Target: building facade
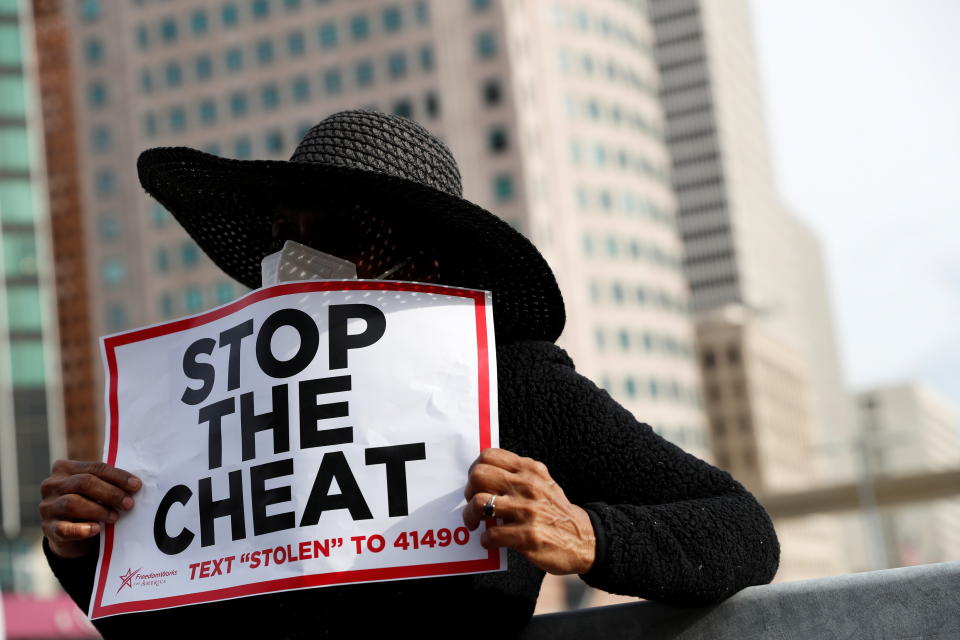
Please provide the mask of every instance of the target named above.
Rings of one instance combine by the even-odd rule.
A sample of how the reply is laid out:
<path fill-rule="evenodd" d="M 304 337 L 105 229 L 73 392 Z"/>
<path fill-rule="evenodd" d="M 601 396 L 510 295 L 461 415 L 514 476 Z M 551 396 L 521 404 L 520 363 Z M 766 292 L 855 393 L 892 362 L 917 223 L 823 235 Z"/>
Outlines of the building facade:
<path fill-rule="evenodd" d="M 0 1 L 0 129 L 0 525 L 0 588 L 33 591 L 32 572 L 19 569 L 32 563 L 39 536 L 37 507 L 40 483 L 49 473 L 52 458 L 63 454 L 63 424 L 61 404 L 58 338 L 51 252 L 42 126 L 39 116 L 32 18 L 29 4 L 16 0 Z"/>
<path fill-rule="evenodd" d="M 865 449 L 865 464 L 872 473 L 891 476 L 957 468 L 960 464 L 960 435 L 957 430 L 957 411 L 947 401 L 932 390 L 919 384 L 903 383 L 865 389 L 855 394 L 861 441 Z M 954 561 L 960 559 L 960 497 L 921 503 L 880 508 L 879 518 L 887 566 L 897 566 Z"/>
<path fill-rule="evenodd" d="M 799 351 L 809 372 L 814 448 L 819 473 L 838 480 L 851 480 L 856 466 L 850 444 L 853 434 L 853 415 L 838 358 L 832 323 L 828 291 L 819 243 L 813 233 L 781 204 L 771 169 L 747 0 L 651 0 L 650 9 L 657 36 L 656 53 L 663 84 L 661 94 L 668 121 L 668 140 L 673 162 L 673 184 L 679 203 L 679 219 L 686 253 L 685 266 L 690 283 L 693 309 L 701 311 L 732 302 L 745 305 L 759 315 L 768 332 Z"/>

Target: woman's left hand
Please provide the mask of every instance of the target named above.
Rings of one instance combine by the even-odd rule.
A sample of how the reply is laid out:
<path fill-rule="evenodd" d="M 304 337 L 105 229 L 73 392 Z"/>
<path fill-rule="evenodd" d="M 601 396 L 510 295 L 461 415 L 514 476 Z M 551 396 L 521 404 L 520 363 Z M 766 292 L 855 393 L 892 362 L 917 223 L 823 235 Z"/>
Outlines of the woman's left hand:
<path fill-rule="evenodd" d="M 502 449 L 490 448 L 483 451 L 470 467 L 465 494 L 467 505 L 463 512 L 463 521 L 470 530 L 476 529 L 484 518 L 484 507 L 491 495 L 495 495 L 495 517 L 501 520 L 502 524 L 489 523 L 481 538 L 483 548 L 510 547 L 521 553 L 533 564 L 551 574 L 585 574 L 594 564 L 596 540 L 590 517 L 583 509 L 569 501 L 560 487 L 550 476 L 547 467 L 541 462 Z"/>

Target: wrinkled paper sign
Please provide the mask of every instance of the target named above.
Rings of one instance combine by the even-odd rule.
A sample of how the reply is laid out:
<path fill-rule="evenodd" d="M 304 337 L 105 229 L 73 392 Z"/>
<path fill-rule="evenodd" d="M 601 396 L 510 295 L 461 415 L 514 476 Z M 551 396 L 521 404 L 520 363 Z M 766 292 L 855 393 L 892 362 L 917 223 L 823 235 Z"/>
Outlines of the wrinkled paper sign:
<path fill-rule="evenodd" d="M 285 283 L 254 291 L 239 300 L 206 313 L 103 338 L 102 350 L 106 371 L 107 429 L 104 461 L 138 475 L 144 482 L 133 509 L 103 531 L 90 618 L 180 606 L 286 590 L 354 583 L 505 570 L 506 550 L 484 550 L 479 543 L 482 528 L 470 533 L 461 522 L 467 468 L 482 449 L 498 445 L 496 366 L 490 293 L 417 283 L 354 280 Z"/>

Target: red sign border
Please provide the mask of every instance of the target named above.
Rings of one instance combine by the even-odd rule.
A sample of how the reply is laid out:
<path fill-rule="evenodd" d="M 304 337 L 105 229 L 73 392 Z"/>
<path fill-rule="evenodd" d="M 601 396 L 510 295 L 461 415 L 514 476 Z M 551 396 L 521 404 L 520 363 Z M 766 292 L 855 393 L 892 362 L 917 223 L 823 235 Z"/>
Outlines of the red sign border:
<path fill-rule="evenodd" d="M 246 296 L 222 307 L 191 317 L 111 336 L 104 339 L 104 349 L 108 371 L 108 406 L 110 431 L 106 463 L 115 464 L 118 442 L 117 347 L 201 326 L 224 317 L 257 302 L 280 296 L 321 291 L 368 290 L 419 292 L 474 299 L 478 355 L 479 433 L 480 451 L 491 446 L 488 342 L 485 291 L 401 281 L 361 281 L 310 281 L 290 283 L 254 291 Z M 191 594 L 108 605 L 101 604 L 109 573 L 114 541 L 114 524 L 107 522 L 104 530 L 103 553 L 91 619 L 120 614 L 155 610 L 291 589 L 386 580 L 449 575 L 500 569 L 500 552 L 491 548 L 486 559 L 335 572 L 284 578 Z"/>

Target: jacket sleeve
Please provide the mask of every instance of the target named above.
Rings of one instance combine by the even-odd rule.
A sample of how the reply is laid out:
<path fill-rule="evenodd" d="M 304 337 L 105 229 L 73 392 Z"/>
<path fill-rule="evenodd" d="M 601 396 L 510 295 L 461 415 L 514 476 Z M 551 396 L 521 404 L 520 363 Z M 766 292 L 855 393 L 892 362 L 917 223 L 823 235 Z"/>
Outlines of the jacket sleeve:
<path fill-rule="evenodd" d="M 514 381 L 527 397 L 518 399 L 523 439 L 573 501 L 589 512 L 597 537 L 597 555 L 593 568 L 581 577 L 590 585 L 605 591 L 681 605 L 700 605 L 718 602 L 748 586 L 771 582 L 779 563 L 779 544 L 770 518 L 753 496 L 728 473 L 714 467 L 665 440 L 574 369 L 571 359 L 553 344 L 531 350 L 536 354 Z"/>

